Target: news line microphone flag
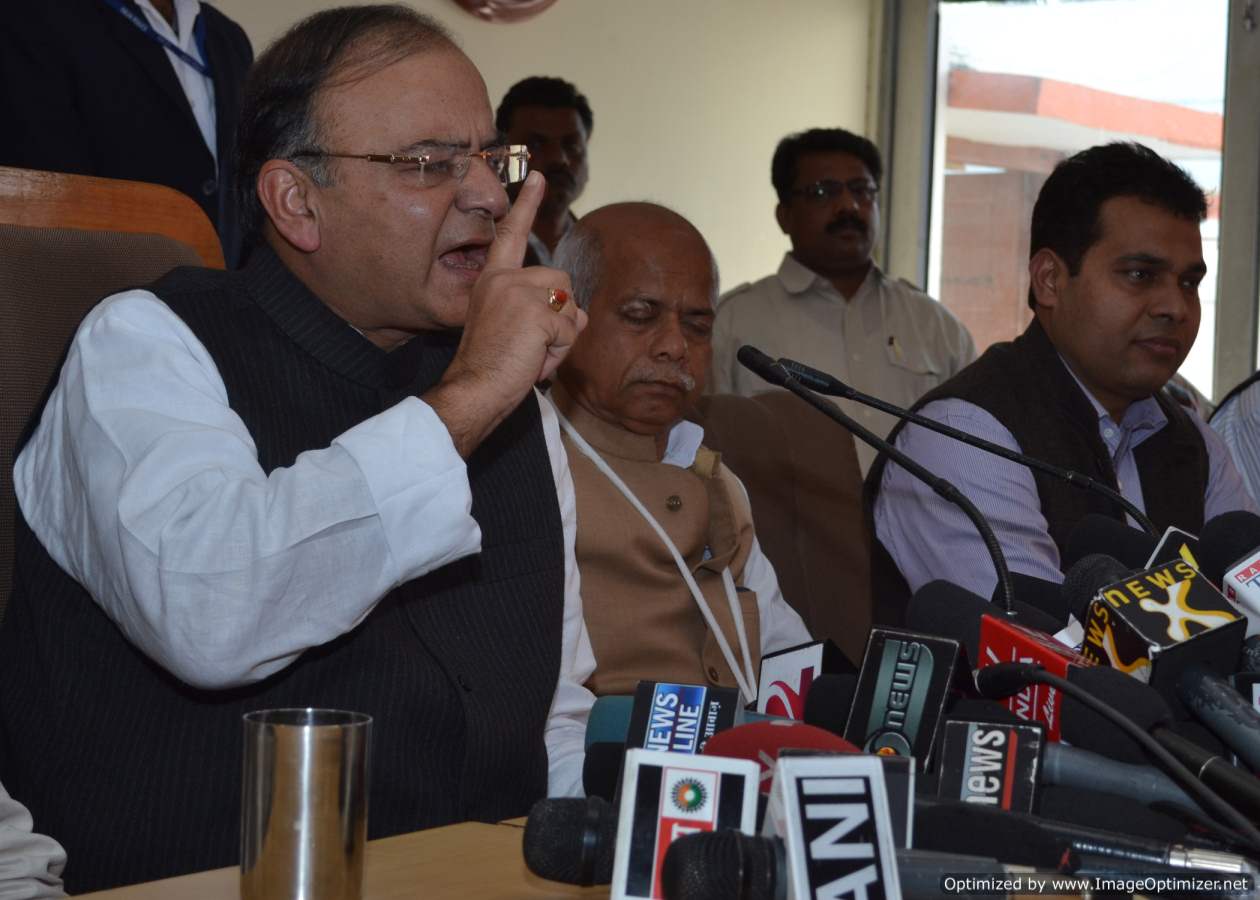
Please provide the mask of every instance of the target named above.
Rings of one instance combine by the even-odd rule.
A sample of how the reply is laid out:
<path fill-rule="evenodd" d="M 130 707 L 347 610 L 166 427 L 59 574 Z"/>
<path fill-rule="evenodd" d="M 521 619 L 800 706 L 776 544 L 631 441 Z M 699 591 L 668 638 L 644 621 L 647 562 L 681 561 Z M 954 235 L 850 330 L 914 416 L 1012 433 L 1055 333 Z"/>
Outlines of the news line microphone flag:
<path fill-rule="evenodd" d="M 627 752 L 620 805 L 610 900 L 648 900 L 662 897 L 661 874 L 666 851 L 673 841 L 684 835 L 732 828 L 750 835 L 755 833 L 759 766 L 748 760 L 632 749 Z"/>

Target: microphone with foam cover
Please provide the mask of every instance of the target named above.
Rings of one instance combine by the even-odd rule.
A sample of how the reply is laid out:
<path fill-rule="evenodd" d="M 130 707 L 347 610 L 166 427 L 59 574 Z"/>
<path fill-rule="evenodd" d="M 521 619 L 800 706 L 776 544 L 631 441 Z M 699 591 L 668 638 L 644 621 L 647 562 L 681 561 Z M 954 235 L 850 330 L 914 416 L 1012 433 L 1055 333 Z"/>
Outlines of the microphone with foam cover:
<path fill-rule="evenodd" d="M 1105 554 L 1118 560 L 1130 570 L 1142 569 L 1159 542 L 1159 538 L 1133 528 L 1114 518 L 1097 513 L 1091 513 L 1081 518 L 1069 536 L 1064 548 L 1061 565 L 1065 572 L 1087 556 L 1095 554 Z"/>
<path fill-rule="evenodd" d="M 788 720 L 778 722 L 762 722 L 745 724 L 715 734 L 706 744 L 702 754 L 750 760 L 761 766 L 760 789 L 761 794 L 769 794 L 775 764 L 782 750 L 812 750 L 835 753 L 858 753 L 860 749 L 850 742 L 822 728 Z"/>
<path fill-rule="evenodd" d="M 666 900 L 786 900 L 788 880 L 783 840 L 775 838 L 749 836 L 733 829 L 684 836 L 675 841 L 667 852 L 662 873 L 662 892 Z"/>
<path fill-rule="evenodd" d="M 530 871 L 542 878 L 577 885 L 609 884 L 612 877 L 617 827 L 617 813 L 613 806 L 599 797 L 581 798 L 546 798 L 536 802 L 529 813 L 523 839 L 524 860 Z"/>
<path fill-rule="evenodd" d="M 1214 584 L 1221 585 L 1226 572 L 1247 556 L 1260 551 L 1260 516 L 1247 511 L 1238 510 L 1218 515 L 1204 525 L 1200 536 L 1199 560 L 1203 574 Z"/>
<path fill-rule="evenodd" d="M 1062 623 L 1040 610 L 1017 601 L 1013 602 L 1014 616 L 1007 614 L 1001 607 L 954 583 L 939 579 L 923 585 L 912 597 L 908 606 L 906 620 L 908 628 L 923 633 L 937 635 L 959 641 L 967 650 L 969 660 L 973 666 L 979 662 L 981 624 L 984 616 L 993 616 L 1050 634 L 1062 628 Z"/>
<path fill-rule="evenodd" d="M 1133 570 L 1111 555 L 1100 553 L 1092 553 L 1080 558 L 1066 571 L 1061 590 L 1062 600 L 1069 613 L 1083 624 L 1087 619 L 1090 605 L 1101 589 L 1128 576 Z"/>
<path fill-rule="evenodd" d="M 804 723 L 821 728 L 838 735 L 843 734 L 854 700 L 858 679 L 856 675 L 846 674 L 823 674 L 815 680 L 806 698 Z"/>

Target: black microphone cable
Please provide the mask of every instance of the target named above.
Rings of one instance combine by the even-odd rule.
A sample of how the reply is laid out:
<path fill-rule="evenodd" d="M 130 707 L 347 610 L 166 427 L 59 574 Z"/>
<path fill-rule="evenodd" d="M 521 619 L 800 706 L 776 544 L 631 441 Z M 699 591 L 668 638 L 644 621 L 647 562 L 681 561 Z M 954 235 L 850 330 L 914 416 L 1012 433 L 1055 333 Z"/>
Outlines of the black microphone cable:
<path fill-rule="evenodd" d="M 879 437 L 852 419 L 834 405 L 821 399 L 811 390 L 793 377 L 782 364 L 751 345 L 745 344 L 739 350 L 736 357 L 740 363 L 771 384 L 783 387 L 840 424 L 871 447 L 888 455 L 892 460 L 932 488 L 937 495 L 960 508 L 972 522 L 992 558 L 1007 615 L 1013 615 L 1014 592 L 1012 580 L 1004 555 L 991 527 L 973 503 L 950 482 L 933 474 L 887 441 Z"/>
<path fill-rule="evenodd" d="M 1067 680 L 1051 673 L 1036 664 L 1006 662 L 992 665 L 976 670 L 974 677 L 977 692 L 990 699 L 1001 699 L 1017 693 L 1030 683 L 1042 683 L 1053 687 L 1073 697 L 1084 706 L 1112 722 L 1140 745 L 1206 809 L 1219 816 L 1245 839 L 1252 854 L 1260 854 L 1260 832 L 1252 822 L 1203 783 L 1173 755 L 1129 718 Z"/>
<path fill-rule="evenodd" d="M 1076 471 L 1065 469 L 1017 452 L 905 409 L 873 396 L 865 394 L 829 375 L 795 360 L 781 358 L 777 361 L 793 377 L 814 391 L 863 404 L 925 428 L 955 439 L 981 450 L 1027 466 L 1061 479 L 1077 487 L 1102 494 L 1119 505 L 1148 533 L 1158 539 L 1161 533 L 1145 513 L 1116 490 L 1092 477 Z"/>

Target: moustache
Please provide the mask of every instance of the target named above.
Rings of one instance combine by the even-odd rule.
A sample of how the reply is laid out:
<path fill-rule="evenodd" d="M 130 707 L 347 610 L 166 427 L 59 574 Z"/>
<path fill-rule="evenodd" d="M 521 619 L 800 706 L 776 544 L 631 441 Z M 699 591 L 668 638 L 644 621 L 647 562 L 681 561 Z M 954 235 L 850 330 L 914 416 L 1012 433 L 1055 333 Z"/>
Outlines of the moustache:
<path fill-rule="evenodd" d="M 696 379 L 688 370 L 686 362 L 672 364 L 648 362 L 636 363 L 629 371 L 625 379 L 627 385 L 637 383 L 664 383 L 676 386 L 689 393 L 696 387 Z"/>
<path fill-rule="evenodd" d="M 867 234 L 868 228 L 867 223 L 860 218 L 850 213 L 846 213 L 838 216 L 831 222 L 827 225 L 825 229 L 828 234 L 833 234 L 845 229 L 850 228 L 857 230 L 863 235 Z"/>

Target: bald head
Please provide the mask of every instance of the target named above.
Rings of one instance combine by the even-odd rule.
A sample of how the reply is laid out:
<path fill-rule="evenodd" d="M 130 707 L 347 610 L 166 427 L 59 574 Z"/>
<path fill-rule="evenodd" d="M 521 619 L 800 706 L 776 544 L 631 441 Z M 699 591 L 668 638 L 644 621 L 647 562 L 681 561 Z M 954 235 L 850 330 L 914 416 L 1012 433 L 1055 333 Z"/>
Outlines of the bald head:
<path fill-rule="evenodd" d="M 711 355 L 711 334 L 718 283 L 716 264 L 704 238 L 687 219 L 659 205 L 641 202 L 612 204 L 590 213 L 578 222 L 557 248 L 556 265 L 570 272 L 576 298 L 590 316 L 588 325 L 559 371 L 559 378 L 578 403 L 597 416 L 635 433 L 655 435 L 662 452 L 669 432 L 701 394 Z"/>

